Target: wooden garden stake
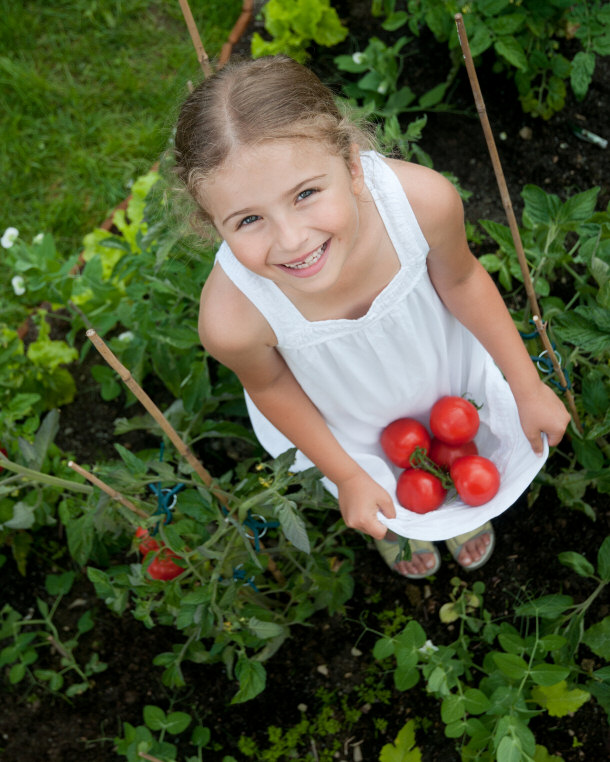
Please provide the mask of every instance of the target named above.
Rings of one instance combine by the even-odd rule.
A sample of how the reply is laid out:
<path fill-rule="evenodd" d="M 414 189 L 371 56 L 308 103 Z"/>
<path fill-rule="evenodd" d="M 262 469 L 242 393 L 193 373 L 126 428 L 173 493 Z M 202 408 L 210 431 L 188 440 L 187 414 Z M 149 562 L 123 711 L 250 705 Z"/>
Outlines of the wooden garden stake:
<path fill-rule="evenodd" d="M 92 328 L 85 333 L 111 368 L 117 372 L 123 381 L 140 401 L 167 435 L 181 455 L 185 458 L 202 480 L 205 485 L 209 487 L 212 483 L 212 477 L 186 445 L 158 407 L 135 380 L 130 373 Z"/>
<path fill-rule="evenodd" d="M 236 44 L 242 35 L 251 19 L 253 10 L 254 0 L 243 0 L 242 11 L 238 19 L 230 33 L 227 42 L 224 43 L 218 61 L 217 69 L 222 68 L 229 59 L 234 45 Z"/>
<path fill-rule="evenodd" d="M 477 110 L 481 123 L 506 215 L 522 273 L 526 292 L 530 305 L 535 326 L 544 347 L 563 388 L 573 420 L 579 432 L 584 433 L 571 391 L 567 386 L 567 381 L 546 332 L 546 325 L 542 318 L 524 251 L 516 218 L 488 117 L 469 45 L 462 14 L 458 12 L 454 17 L 461 47 Z"/>
<path fill-rule="evenodd" d="M 81 475 L 94 485 L 99 488 L 111 497 L 119 502 L 131 511 L 144 518 L 149 518 L 149 514 L 136 506 L 129 500 L 113 488 L 106 484 L 96 476 L 72 461 L 68 461 L 68 466 Z"/>
<path fill-rule="evenodd" d="M 205 77 L 210 77 L 213 73 L 207 53 L 204 48 L 191 11 L 187 0 L 179 0 L 180 6 L 198 58 Z"/>

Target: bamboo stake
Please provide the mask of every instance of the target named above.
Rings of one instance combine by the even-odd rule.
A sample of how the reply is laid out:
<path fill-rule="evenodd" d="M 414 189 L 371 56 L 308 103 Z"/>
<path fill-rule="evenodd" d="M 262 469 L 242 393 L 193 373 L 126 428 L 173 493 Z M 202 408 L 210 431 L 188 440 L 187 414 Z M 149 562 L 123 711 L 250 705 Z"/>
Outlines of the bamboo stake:
<path fill-rule="evenodd" d="M 187 0 L 179 0 L 180 6 L 197 55 L 198 60 L 206 78 L 213 74 L 208 55 L 204 48 L 191 11 Z"/>
<path fill-rule="evenodd" d="M 488 117 L 469 45 L 462 14 L 457 12 L 454 17 L 460 43 L 478 114 L 480 119 L 509 226 L 511 232 L 523 278 L 526 292 L 530 305 L 535 326 L 564 390 L 573 421 L 579 432 L 584 433 L 571 390 L 567 388 L 567 381 L 546 332 L 546 324 L 542 318 L 524 251 L 516 218 Z"/>
<path fill-rule="evenodd" d="M 183 441 L 157 406 L 117 358 L 92 328 L 85 333 L 110 367 L 116 371 L 123 381 L 135 395 L 167 435 L 178 451 L 187 461 L 202 480 L 205 485 L 209 487 L 212 482 L 212 477 Z"/>
<path fill-rule="evenodd" d="M 149 514 L 136 506 L 129 500 L 113 488 L 106 484 L 96 476 L 90 472 L 84 469 L 73 461 L 69 461 L 68 466 L 99 488 L 111 497 L 119 502 L 131 511 L 144 518 L 149 518 Z"/>
<path fill-rule="evenodd" d="M 227 42 L 224 43 L 218 60 L 217 69 L 221 68 L 226 64 L 230 57 L 234 45 L 239 41 L 251 19 L 254 5 L 253 0 L 243 0 L 242 12 L 230 33 Z"/>

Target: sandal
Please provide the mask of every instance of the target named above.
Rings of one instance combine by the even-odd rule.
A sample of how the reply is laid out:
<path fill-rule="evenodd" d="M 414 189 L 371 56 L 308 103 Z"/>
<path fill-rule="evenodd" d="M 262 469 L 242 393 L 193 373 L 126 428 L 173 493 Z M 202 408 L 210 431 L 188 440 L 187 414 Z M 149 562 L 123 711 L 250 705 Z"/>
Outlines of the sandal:
<path fill-rule="evenodd" d="M 396 569 L 395 565 L 400 552 L 400 545 L 398 541 L 379 540 L 375 540 L 375 546 L 383 559 L 391 570 L 409 579 L 423 579 L 434 574 L 439 570 L 441 562 L 440 553 L 434 544 L 428 541 L 412 540 L 408 540 L 412 555 L 427 553 L 432 554 L 435 559 L 435 565 L 421 574 L 403 574 Z"/>
<path fill-rule="evenodd" d="M 469 571 L 478 569 L 486 563 L 492 555 L 495 545 L 495 533 L 491 522 L 486 522 L 485 524 L 470 532 L 462 534 L 447 540 L 446 545 L 456 562 L 460 565 L 462 569 Z M 467 542 L 484 534 L 490 534 L 490 542 L 481 558 L 467 566 L 459 563 L 458 558 L 466 542 Z"/>

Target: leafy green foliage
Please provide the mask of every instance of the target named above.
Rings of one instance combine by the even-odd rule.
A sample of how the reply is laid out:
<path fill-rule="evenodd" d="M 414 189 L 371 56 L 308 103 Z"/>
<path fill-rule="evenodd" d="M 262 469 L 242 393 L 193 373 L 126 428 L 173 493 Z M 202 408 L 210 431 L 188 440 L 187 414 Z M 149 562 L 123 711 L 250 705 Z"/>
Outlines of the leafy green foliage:
<path fill-rule="evenodd" d="M 265 29 L 272 39 L 265 40 L 256 32 L 252 35 L 251 50 L 253 59 L 268 55 L 285 54 L 300 62 L 304 62 L 308 56 L 307 48 L 313 42 L 319 45 L 330 47 L 344 40 L 348 33 L 347 28 L 342 25 L 335 9 L 331 7 L 330 0 L 270 0 L 262 7 L 262 14 L 265 20 Z"/>
<path fill-rule="evenodd" d="M 459 60 L 461 56 L 454 20 L 455 13 L 462 12 L 473 58 L 477 58 L 487 51 L 493 51 L 496 68 L 506 72 L 516 83 L 523 111 L 547 120 L 564 107 L 566 95 L 566 82 L 570 82 L 576 97 L 583 98 L 586 94 L 594 71 L 596 55 L 608 55 L 610 51 L 610 14 L 607 3 L 600 0 L 584 3 L 572 3 L 565 0 L 552 0 L 542 3 L 537 0 L 525 0 L 516 4 L 510 0 L 474 0 L 465 6 L 455 0 L 407 0 L 408 26 L 415 35 L 425 26 L 430 29 L 438 41 L 447 43 L 454 59 Z M 582 47 L 571 60 L 561 53 L 561 43 L 565 37 L 578 40 Z"/>

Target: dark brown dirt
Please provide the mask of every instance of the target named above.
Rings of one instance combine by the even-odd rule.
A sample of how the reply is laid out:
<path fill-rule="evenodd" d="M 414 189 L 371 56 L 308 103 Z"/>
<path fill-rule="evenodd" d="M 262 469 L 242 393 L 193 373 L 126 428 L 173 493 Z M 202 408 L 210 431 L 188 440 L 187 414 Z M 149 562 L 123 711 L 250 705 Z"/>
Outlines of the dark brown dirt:
<path fill-rule="evenodd" d="M 399 607 L 420 621 L 435 642 L 449 642 L 452 634 L 439 623 L 438 608 L 446 601 L 457 566 L 447 558 L 434 582 L 408 583 L 390 573 L 362 537 L 354 536 L 352 543 L 357 552 L 356 589 L 345 616 L 315 616 L 310 626 L 297 630 L 268 665 L 268 687 L 260 697 L 245 705 L 229 706 L 234 689 L 221 666 L 191 665 L 187 670 L 188 687 L 179 696 L 174 708 L 196 713 L 223 751 L 204 753 L 205 762 L 215 762 L 230 753 L 242 762 L 235 744 L 241 734 L 253 735 L 264 749 L 267 726 L 273 724 L 287 729 L 301 719 L 299 705 L 305 704 L 311 718 L 321 707 L 320 691 L 336 691 L 335 706 L 344 695 L 363 714 L 352 725 L 345 721 L 340 736 L 341 750 L 335 759 L 352 760 L 357 746 L 366 762 L 377 760 L 382 746 L 394 737 L 409 717 L 427 717 L 431 725 L 417 737 L 425 762 L 458 762 L 453 740 L 445 738 L 437 703 L 418 688 L 403 694 L 393 690 L 390 675 L 381 687 L 389 691 L 389 703 L 366 701 L 357 690 L 369 673 L 373 636 L 364 633 L 362 621 L 378 628 L 377 613 Z M 128 615 L 118 618 L 105 609 L 87 582 L 79 582 L 59 616 L 67 629 L 86 608 L 94 608 L 96 627 L 83 641 L 83 651 L 96 650 L 109 667 L 97 677 L 94 689 L 70 703 L 30 687 L 4 685 L 0 700 L 0 751 L 5 762 L 116 762 L 113 741 L 123 722 L 142 724 L 142 706 L 155 703 L 167 709 L 169 697 L 152 659 L 174 642 L 173 632 L 161 627 L 148 630 Z M 569 125 L 574 121 L 594 132 L 609 138 L 607 116 L 610 111 L 610 59 L 599 60 L 593 85 L 584 101 L 569 100 L 566 108 L 548 123 L 523 116 L 512 85 L 491 72 L 490 61 L 483 61 L 478 74 L 515 209 L 519 210 L 519 192 L 525 183 L 535 183 L 563 198 L 597 184 L 601 187 L 600 208 L 609 202 L 610 152 L 576 139 Z M 486 582 L 485 607 L 495 617 L 504 617 L 526 592 L 564 591 L 582 601 L 590 591 L 586 582 L 559 565 L 557 553 L 573 549 L 593 560 L 601 540 L 610 532 L 610 509 L 606 496 L 590 496 L 599 514 L 596 522 L 559 504 L 553 490 L 543 490 L 532 511 L 523 498 L 495 523 L 499 542 L 490 564 L 467 577 Z M 432 157 L 436 169 L 452 171 L 474 195 L 465 210 L 470 221 L 489 217 L 504 222 L 500 196 L 464 74 L 454 92 L 456 107 L 472 111 L 472 117 L 443 114 L 430 115 L 421 145 Z M 558 719 L 539 717 L 530 724 L 538 741 L 568 762 L 597 762 L 610 757 L 608 718 L 597 703 L 590 701 L 574 715 Z M 111 453 L 113 419 L 122 413 L 121 402 L 103 403 L 92 387 L 63 413 L 60 443 L 85 464 Z M 44 578 L 50 564 L 47 557 L 31 561 L 27 578 L 20 577 L 10 560 L 3 569 L 3 599 L 25 614 L 35 606 L 35 596 L 45 597 Z M 442 80 L 444 51 L 423 37 L 408 69 L 411 81 Z M 608 601 L 598 603 L 591 613 L 593 623 L 608 614 Z M 64 542 L 57 532 L 49 532 L 46 548 L 57 550 Z M 70 568 L 70 559 L 60 553 L 58 565 Z M 532 129 L 528 140 L 518 134 L 524 125 Z M 320 755 L 326 739 L 314 739 Z M 347 25 L 366 36 L 355 20 Z M 88 422 L 87 436 L 81 436 L 83 419 Z M 321 55 L 320 69 L 330 67 Z M 380 729 L 379 720 L 388 721 L 385 730 Z M 355 645 L 363 655 L 353 656 Z"/>

